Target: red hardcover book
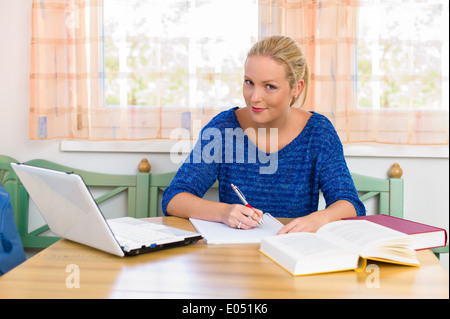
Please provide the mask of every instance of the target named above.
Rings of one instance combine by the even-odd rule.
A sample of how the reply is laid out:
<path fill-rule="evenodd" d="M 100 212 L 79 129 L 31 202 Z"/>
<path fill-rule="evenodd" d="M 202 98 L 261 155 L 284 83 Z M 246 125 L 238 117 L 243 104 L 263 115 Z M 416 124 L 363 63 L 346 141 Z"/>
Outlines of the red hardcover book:
<path fill-rule="evenodd" d="M 344 219 L 360 219 L 367 220 L 398 231 L 407 234 L 411 237 L 411 245 L 413 249 L 417 250 L 433 248 L 445 246 L 447 242 L 447 233 L 445 229 L 432 226 L 388 215 L 380 214 L 376 215 L 361 216 Z"/>

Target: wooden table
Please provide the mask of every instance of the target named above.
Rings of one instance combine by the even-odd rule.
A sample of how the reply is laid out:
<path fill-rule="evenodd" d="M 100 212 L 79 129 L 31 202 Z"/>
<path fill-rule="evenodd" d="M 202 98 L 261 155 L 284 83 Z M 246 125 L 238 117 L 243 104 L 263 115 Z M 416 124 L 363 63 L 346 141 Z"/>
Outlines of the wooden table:
<path fill-rule="evenodd" d="M 417 252 L 421 264 L 420 268 L 380 263 L 374 263 L 378 268 L 379 288 L 373 280 L 375 272 L 359 272 L 349 271 L 309 276 L 294 277 L 259 252 L 259 244 L 231 245 L 207 245 L 202 241 L 192 245 L 131 257 L 118 257 L 66 240 L 61 240 L 28 260 L 0 278 L 0 298 L 258 298 L 449 298 L 449 280 L 448 271 L 443 268 L 433 253 L 427 250 Z M 172 217 L 157 217 L 150 220 L 188 230 L 194 230 L 188 220 Z M 71 287 L 75 282 L 79 282 L 79 288 Z"/>

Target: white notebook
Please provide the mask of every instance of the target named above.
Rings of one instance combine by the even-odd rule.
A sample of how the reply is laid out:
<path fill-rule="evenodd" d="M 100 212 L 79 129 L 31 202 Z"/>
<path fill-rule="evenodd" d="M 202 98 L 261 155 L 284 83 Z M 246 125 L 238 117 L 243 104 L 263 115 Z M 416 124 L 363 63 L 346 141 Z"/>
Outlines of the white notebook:
<path fill-rule="evenodd" d="M 222 223 L 190 218 L 190 220 L 198 232 L 202 234 L 204 241 L 208 244 L 226 244 L 249 243 L 260 243 L 262 238 L 276 235 L 278 232 L 284 225 L 268 213 L 264 213 L 264 224 L 248 230 L 232 228 Z"/>

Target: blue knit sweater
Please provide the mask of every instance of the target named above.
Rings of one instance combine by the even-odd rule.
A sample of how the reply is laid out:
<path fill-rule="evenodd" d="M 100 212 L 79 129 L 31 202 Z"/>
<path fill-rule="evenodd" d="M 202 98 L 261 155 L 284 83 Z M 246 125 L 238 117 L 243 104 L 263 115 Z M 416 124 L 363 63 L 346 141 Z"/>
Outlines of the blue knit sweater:
<path fill-rule="evenodd" d="M 365 207 L 359 199 L 344 158 L 342 145 L 336 132 L 330 121 L 324 116 L 313 112 L 302 132 L 290 143 L 277 152 L 267 154 L 258 150 L 243 132 L 235 114 L 236 107 L 216 115 L 202 130 L 199 139 L 190 155 L 179 169 L 170 186 L 164 191 L 162 203 L 163 212 L 165 215 L 168 202 L 178 193 L 187 192 L 202 197 L 215 181 L 219 180 L 219 201 L 226 203 L 242 203 L 229 184 L 237 185 L 252 206 L 277 217 L 287 217 L 294 218 L 307 215 L 318 210 L 319 190 L 323 193 L 327 207 L 338 200 L 347 200 L 353 204 L 358 215 L 365 215 Z M 234 139 L 228 138 L 234 133 Z"/>

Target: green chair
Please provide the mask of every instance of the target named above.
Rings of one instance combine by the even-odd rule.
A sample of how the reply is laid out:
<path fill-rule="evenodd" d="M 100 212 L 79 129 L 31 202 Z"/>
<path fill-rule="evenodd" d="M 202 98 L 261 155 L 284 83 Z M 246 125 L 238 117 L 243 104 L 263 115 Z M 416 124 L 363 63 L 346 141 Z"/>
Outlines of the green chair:
<path fill-rule="evenodd" d="M 381 214 L 389 215 L 400 218 L 403 218 L 403 210 L 404 200 L 403 196 L 404 192 L 404 181 L 401 177 L 402 174 L 390 174 L 390 179 L 384 179 L 372 177 L 351 173 L 356 189 L 359 195 L 359 199 L 363 202 L 370 198 L 378 196 L 378 203 L 379 209 L 378 213 Z M 393 164 L 395 165 L 399 167 L 398 164 Z"/>
<path fill-rule="evenodd" d="M 88 187 L 107 187 L 112 189 L 95 200 L 99 204 L 124 192 L 127 193 L 128 216 L 139 218 L 150 217 L 157 217 L 160 205 L 160 194 L 170 183 L 175 176 L 175 172 L 160 174 L 149 174 L 150 166 L 145 158 L 138 166 L 139 172 L 135 175 L 120 175 L 96 173 L 77 169 L 38 159 L 29 161 L 25 164 L 67 172 L 73 172 L 81 175 Z M 24 247 L 45 248 L 60 239 L 56 237 L 42 235 L 48 228 L 47 224 L 32 231 L 28 231 L 29 219 L 29 198 L 25 189 L 9 164 L 18 161 L 10 157 L 0 155 L 0 182 L 11 195 L 11 202 L 15 219 Z M 379 213 L 403 218 L 403 202 L 404 182 L 401 177 L 402 173 L 397 163 L 390 169 L 390 178 L 386 179 L 377 178 L 351 173 L 360 198 L 364 202 L 371 198 L 378 199 Z M 439 259 L 441 253 L 448 253 L 448 246 L 432 249 Z M 218 188 L 218 181 L 212 187 Z"/>
<path fill-rule="evenodd" d="M 149 173 L 139 173 L 135 175 L 120 175 L 97 173 L 77 169 L 61 165 L 45 160 L 38 159 L 26 162 L 27 165 L 51 169 L 66 172 L 72 172 L 80 175 L 83 179 L 87 186 L 91 189 L 98 187 L 102 188 L 108 188 L 107 192 L 95 199 L 97 204 L 102 203 L 124 192 L 126 193 L 127 201 L 128 216 L 139 218 L 148 217 L 149 199 Z M 12 204 L 16 222 L 24 247 L 29 248 L 43 248 L 47 247 L 60 239 L 59 237 L 45 235 L 44 233 L 49 229 L 47 224 L 29 232 L 29 198 L 28 194 L 9 164 L 17 160 L 4 156 L 0 156 L 0 180 L 5 189 L 9 192 L 12 198 Z"/>
<path fill-rule="evenodd" d="M 150 177 L 149 188 L 150 198 L 149 217 L 154 217 L 158 216 L 158 208 L 160 205 L 159 196 L 162 191 L 169 186 L 176 173 L 171 171 L 170 173 L 158 174 L 151 174 Z"/>
<path fill-rule="evenodd" d="M 382 179 L 355 174 L 351 174 L 358 192 L 363 193 L 359 197 L 363 202 L 372 197 L 379 196 L 379 214 L 389 215 L 400 218 L 403 218 L 404 195 L 404 181 L 401 177 L 403 172 L 398 163 L 394 163 L 389 171 L 390 179 Z M 433 248 L 431 249 L 438 259 L 440 258 L 440 254 L 449 252 L 449 246 L 448 243 L 445 247 Z"/>
<path fill-rule="evenodd" d="M 449 253 L 449 246 L 447 243 L 447 245 L 443 247 L 433 248 L 431 249 L 438 259 L 440 259 L 440 255 L 445 253 Z"/>

